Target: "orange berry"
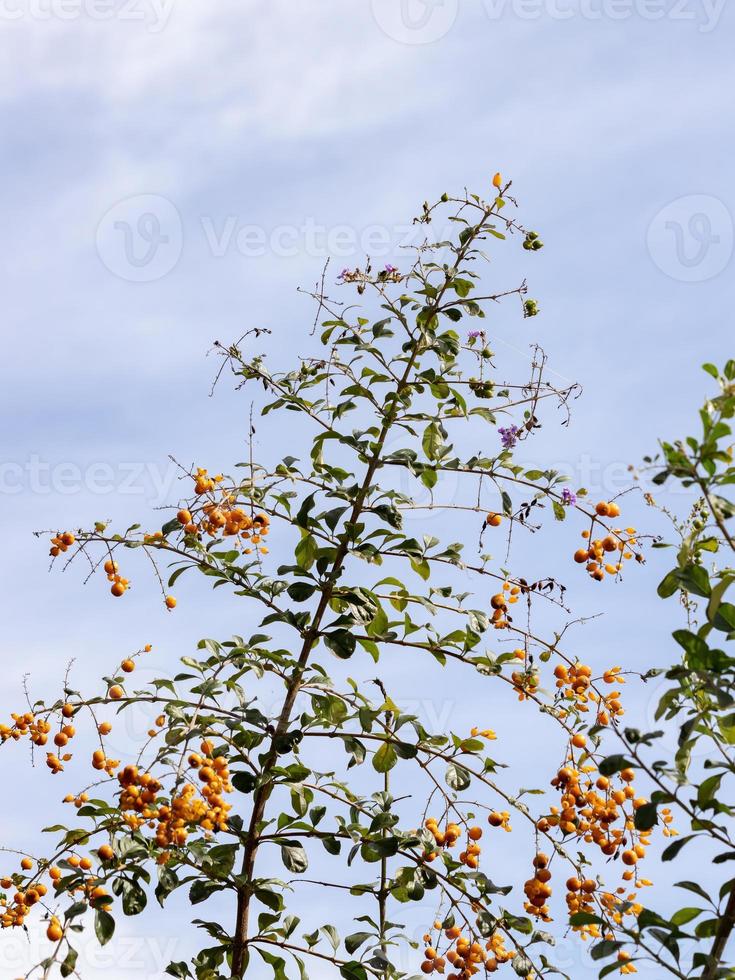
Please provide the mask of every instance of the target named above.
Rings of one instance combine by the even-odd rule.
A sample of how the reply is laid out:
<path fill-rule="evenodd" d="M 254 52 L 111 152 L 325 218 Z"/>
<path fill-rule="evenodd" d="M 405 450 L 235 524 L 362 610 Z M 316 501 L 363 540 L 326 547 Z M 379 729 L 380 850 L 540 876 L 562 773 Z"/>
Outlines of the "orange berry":
<path fill-rule="evenodd" d="M 165 604 L 168 609 L 171 610 L 175 608 L 177 604 L 177 600 L 172 596 L 167 596 L 165 600 Z"/>

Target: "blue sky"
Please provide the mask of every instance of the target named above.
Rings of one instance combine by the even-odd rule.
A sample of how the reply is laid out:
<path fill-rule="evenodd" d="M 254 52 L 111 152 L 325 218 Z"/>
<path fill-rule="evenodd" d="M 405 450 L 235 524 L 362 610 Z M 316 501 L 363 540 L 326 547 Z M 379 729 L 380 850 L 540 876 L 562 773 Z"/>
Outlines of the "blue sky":
<path fill-rule="evenodd" d="M 3 432 L 0 456 L 1 531 L 6 557 L 0 568 L 4 604 L 2 710 L 18 707 L 23 673 L 32 672 L 34 694 L 52 694 L 70 657 L 89 684 L 126 652 L 151 641 L 164 671 L 203 634 L 222 636 L 241 625 L 224 600 L 182 583 L 180 608 L 169 616 L 143 587 L 114 604 L 99 581 L 83 586 L 80 571 L 46 575 L 46 547 L 31 532 L 111 517 L 120 527 L 179 497 L 169 456 L 225 471 L 243 452 L 247 400 L 223 386 L 209 399 L 216 364 L 205 356 L 214 339 L 231 340 L 252 326 L 269 327 L 271 359 L 311 351 L 312 308 L 295 289 L 315 283 L 330 250 L 333 271 L 360 261 L 368 247 L 383 261 L 400 260 L 410 221 L 424 200 L 467 186 L 485 192 L 496 169 L 512 179 L 524 222 L 542 232 L 547 248 L 529 263 L 517 250 L 501 249 L 490 280 L 505 288 L 525 275 L 543 313 L 531 322 L 494 310 L 485 325 L 507 368 L 523 371 L 529 342 L 540 341 L 559 375 L 584 385 L 569 431 L 551 426 L 523 451 L 533 463 L 557 463 L 600 495 L 622 488 L 626 466 L 653 448 L 659 435 L 684 435 L 707 386 L 698 364 L 732 356 L 733 187 L 731 118 L 733 11 L 706 0 L 489 0 L 323 1 L 317 5 L 222 0 L 218 3 L 6 0 L 0 4 L 0 93 L 4 323 Z M 660 552 L 620 588 L 593 593 L 576 579 L 571 599 L 583 614 L 606 612 L 583 633 L 596 658 L 648 665 L 668 653 L 671 612 L 651 596 L 666 563 Z M 48 778 L 40 770 L 29 777 L 23 752 L 5 750 L 1 765 L 34 807 L 50 810 Z M 4 839 L 20 847 L 30 822 L 20 813 L 4 817 Z M 161 974 L 136 925 L 128 927 L 151 980 Z M 403 698 L 436 699 L 397 670 L 393 680 Z M 551 530 L 547 568 L 569 547 L 569 531 Z M 4 936 L 0 942 L 0 980 L 19 975 Z M 535 769 L 526 746 L 507 745 L 504 759 Z M 287 429 L 275 429 L 261 445 L 293 452 Z M 584 980 L 595 972 L 575 960 L 573 975 Z M 111 975 L 98 961 L 90 975 Z M 496 725 L 513 731 L 513 714 Z M 521 559 L 538 557 L 522 543 Z"/>

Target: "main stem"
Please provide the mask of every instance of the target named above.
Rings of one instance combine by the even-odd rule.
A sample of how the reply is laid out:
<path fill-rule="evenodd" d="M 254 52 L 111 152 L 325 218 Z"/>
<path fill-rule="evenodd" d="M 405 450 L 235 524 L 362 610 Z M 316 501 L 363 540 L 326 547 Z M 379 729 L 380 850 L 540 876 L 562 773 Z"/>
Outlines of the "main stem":
<path fill-rule="evenodd" d="M 708 961 L 707 967 L 702 975 L 702 980 L 714 980 L 718 973 L 722 958 L 735 925 L 735 883 L 733 883 L 725 910 L 720 920 Z"/>
<path fill-rule="evenodd" d="M 297 664 L 288 683 L 284 702 L 262 767 L 264 772 L 273 766 L 277 757 L 276 746 L 279 740 L 287 731 L 304 672 L 319 636 L 319 631 L 349 546 L 347 534 L 337 551 L 329 574 L 322 588 L 320 599 L 311 624 L 306 633 Z M 244 850 L 241 875 L 247 882 L 238 888 L 237 914 L 232 959 L 232 977 L 239 977 L 243 975 L 248 932 L 253 873 L 259 838 L 259 825 L 263 819 L 266 805 L 274 786 L 270 781 L 261 785 L 256 791 Z M 420 340 L 417 340 L 402 377 L 397 384 L 393 403 L 385 419 L 362 484 L 357 494 L 348 522 L 354 524 L 362 513 L 375 473 L 380 461 L 388 433 L 393 423 L 401 395 L 406 386 L 419 351 Z"/>
<path fill-rule="evenodd" d="M 349 547 L 349 539 L 347 534 L 337 551 L 329 574 L 322 588 L 320 599 L 311 624 L 305 635 L 298 661 L 288 684 L 284 701 L 263 766 L 263 772 L 272 767 L 277 758 L 276 745 L 288 728 L 302 678 L 312 652 L 318 640 L 320 628 Z M 252 883 L 259 838 L 259 825 L 263 819 L 266 805 L 273 789 L 273 783 L 269 781 L 261 785 L 255 792 L 253 808 L 244 849 L 241 875 L 245 883 L 238 888 L 236 928 L 233 943 L 231 976 L 238 978 L 243 976 L 247 948 L 250 906 L 253 894 Z M 348 522 L 354 524 L 362 512 L 382 455 L 387 436 L 394 422 L 402 394 L 406 387 L 421 347 L 422 340 L 419 332 L 403 374 L 397 383 L 392 404 L 384 420 L 362 484 L 357 494 Z M 457 252 L 454 267 L 458 268 L 480 232 L 490 212 L 486 212 Z M 437 315 L 449 284 L 449 276 L 434 296 L 427 322 Z"/>
<path fill-rule="evenodd" d="M 378 894 L 379 912 L 379 931 L 382 953 L 387 961 L 387 942 L 386 938 L 387 924 L 388 878 L 388 859 L 385 855 L 381 857 L 380 884 Z M 385 771 L 383 781 L 384 803 L 390 791 L 390 771 Z M 392 737 L 392 726 L 393 716 L 391 712 L 386 712 L 386 728 L 388 735 Z M 387 831 L 384 827 L 381 836 L 384 840 L 387 836 Z M 387 967 L 384 973 L 384 978 L 388 977 Z"/>

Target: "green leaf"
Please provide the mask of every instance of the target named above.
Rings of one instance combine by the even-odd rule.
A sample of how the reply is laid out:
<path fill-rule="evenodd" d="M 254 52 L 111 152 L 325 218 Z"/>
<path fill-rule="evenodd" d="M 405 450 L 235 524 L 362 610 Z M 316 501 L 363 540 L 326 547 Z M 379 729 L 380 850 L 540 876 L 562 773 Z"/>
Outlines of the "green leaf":
<path fill-rule="evenodd" d="M 692 921 L 705 911 L 702 909 L 691 907 L 687 907 L 679 910 L 672 916 L 671 921 L 673 924 L 679 927 L 684 925 Z"/>
<path fill-rule="evenodd" d="M 147 896 L 144 890 L 135 882 L 127 881 L 122 881 L 122 905 L 125 916 L 134 916 L 140 914 L 145 908 L 147 904 Z"/>
<path fill-rule="evenodd" d="M 693 839 L 695 835 L 691 835 L 678 838 L 666 847 L 661 856 L 662 861 L 669 861 L 674 859 L 687 843 Z"/>
<path fill-rule="evenodd" d="M 223 887 L 221 883 L 205 879 L 198 879 L 193 882 L 189 892 L 189 900 L 192 905 L 199 904 L 207 900 L 214 894 L 222 890 Z"/>
<path fill-rule="evenodd" d="M 590 925 L 604 925 L 604 921 L 599 916 L 586 912 L 578 912 L 571 915 L 569 919 L 570 925 L 576 927 Z"/>
<path fill-rule="evenodd" d="M 94 926 L 96 936 L 101 946 L 105 945 L 109 942 L 113 935 L 115 930 L 115 921 L 112 915 L 102 909 L 98 909 L 95 914 L 95 919 Z"/>
<path fill-rule="evenodd" d="M 182 980 L 191 976 L 191 974 L 187 964 L 183 962 L 170 963 L 165 970 L 166 974 Z"/>
<path fill-rule="evenodd" d="M 299 875 L 308 869 L 308 858 L 306 852 L 301 844 L 297 842 L 289 842 L 281 845 L 281 855 L 283 863 L 288 870 Z"/>
<path fill-rule="evenodd" d="M 657 806 L 655 803 L 647 803 L 640 807 L 635 812 L 635 816 L 634 820 L 636 830 L 645 831 L 652 829 L 658 823 Z"/>
<path fill-rule="evenodd" d="M 367 941 L 372 938 L 372 933 L 366 932 L 357 932 L 346 937 L 344 941 L 345 948 L 350 955 L 356 951 L 359 947 Z"/>
<path fill-rule="evenodd" d="M 66 956 L 60 967 L 60 973 L 63 978 L 69 977 L 74 973 L 78 957 L 78 952 L 69 945 Z"/>
<path fill-rule="evenodd" d="M 603 940 L 592 947 L 590 952 L 592 960 L 597 960 L 604 959 L 616 953 L 623 946 L 622 942 L 607 940 Z"/>
<path fill-rule="evenodd" d="M 724 773 L 718 773 L 704 780 L 698 789 L 697 798 L 697 804 L 700 809 L 705 809 L 709 807 L 715 796 L 718 792 L 723 778 Z"/>
<path fill-rule="evenodd" d="M 302 581 L 298 581 L 289 586 L 287 592 L 290 598 L 295 602 L 299 603 L 307 600 L 317 590 L 314 584 Z"/>
<path fill-rule="evenodd" d="M 397 754 L 394 746 L 390 741 L 385 741 L 375 753 L 372 758 L 372 763 L 373 767 L 377 772 L 382 773 L 388 772 L 396 765 L 397 759 Z"/>
<path fill-rule="evenodd" d="M 257 777 L 254 773 L 247 771 L 241 771 L 233 774 L 231 780 L 232 784 L 238 791 L 246 794 L 251 793 L 254 789 L 257 781 Z"/>
<path fill-rule="evenodd" d="M 525 977 L 529 976 L 533 969 L 533 962 L 527 957 L 525 953 L 517 952 L 512 959 L 511 964 L 515 972 L 518 976 Z"/>
<path fill-rule="evenodd" d="M 411 558 L 410 563 L 413 570 L 425 581 L 429 579 L 431 573 L 429 563 L 423 559 L 417 559 Z"/>
<path fill-rule="evenodd" d="M 449 763 L 445 776 L 445 780 L 450 787 L 456 791 L 462 791 L 468 787 L 471 782 L 471 778 L 468 772 L 462 767 L 454 763 Z"/>
<path fill-rule="evenodd" d="M 354 634 L 345 629 L 337 629 L 323 635 L 324 644 L 340 659 L 348 659 L 354 654 L 356 647 L 356 640 Z"/>
<path fill-rule="evenodd" d="M 313 535 L 309 534 L 305 534 L 295 549 L 295 557 L 299 566 L 307 571 L 313 564 L 318 553 L 318 545 Z"/>
<path fill-rule="evenodd" d="M 679 583 L 678 568 L 669 572 L 660 583 L 658 587 L 657 592 L 660 598 L 667 598 L 673 595 L 679 589 L 680 581 Z"/>
<path fill-rule="evenodd" d="M 678 575 L 683 586 L 688 592 L 702 597 L 707 598 L 711 595 L 711 588 L 708 574 L 704 567 L 695 565 L 689 565 L 680 571 Z"/>
<path fill-rule="evenodd" d="M 340 976 L 346 980 L 367 980 L 368 976 L 364 966 L 360 963 L 356 961 L 348 961 L 340 966 Z"/>
<path fill-rule="evenodd" d="M 422 447 L 428 459 L 433 461 L 437 458 L 439 451 L 443 445 L 446 433 L 440 423 L 436 421 L 432 421 L 427 427 L 424 432 L 422 440 Z"/>
<path fill-rule="evenodd" d="M 722 736 L 727 743 L 731 745 L 735 744 L 735 714 L 730 714 L 723 717 L 719 717 L 717 720 L 718 727 Z"/>
<path fill-rule="evenodd" d="M 289 980 L 286 971 L 286 964 L 283 958 L 270 953 L 260 947 L 256 947 L 259 954 L 262 958 L 273 970 L 274 980 Z"/>
<path fill-rule="evenodd" d="M 712 621 L 714 628 L 720 631 L 728 633 L 735 631 L 735 605 L 727 602 L 722 602 L 719 605 Z"/>
<path fill-rule="evenodd" d="M 599 767 L 600 774 L 604 776 L 609 776 L 628 768 L 633 768 L 635 764 L 623 755 L 612 755 L 603 760 Z"/>

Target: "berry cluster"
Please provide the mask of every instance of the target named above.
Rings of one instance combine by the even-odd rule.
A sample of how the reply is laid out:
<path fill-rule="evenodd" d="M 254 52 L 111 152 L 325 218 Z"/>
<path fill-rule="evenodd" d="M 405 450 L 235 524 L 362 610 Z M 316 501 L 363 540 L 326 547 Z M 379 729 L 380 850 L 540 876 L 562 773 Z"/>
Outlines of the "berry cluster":
<path fill-rule="evenodd" d="M 578 663 L 569 665 L 561 663 L 554 668 L 554 675 L 556 679 L 556 687 L 560 690 L 558 714 L 563 720 L 572 711 L 577 714 L 589 713 L 591 705 L 596 711 L 595 725 L 608 726 L 611 720 L 620 717 L 625 713 L 620 698 L 620 691 L 614 690 L 607 695 L 598 690 L 592 676 L 592 670 L 589 665 Z M 621 685 L 626 683 L 620 674 L 621 667 L 615 666 L 605 671 L 600 678 L 607 685 Z"/>
<path fill-rule="evenodd" d="M 431 817 L 426 820 L 424 825 L 433 837 L 437 849 L 431 850 L 426 856 L 427 860 L 432 861 L 437 858 L 441 849 L 450 849 L 456 846 L 463 834 L 462 828 L 456 822 L 448 822 L 444 830 L 440 830 L 436 819 Z M 466 829 L 465 849 L 458 856 L 459 862 L 472 870 L 478 869 L 481 849 L 478 843 L 482 836 L 482 829 L 476 826 L 472 826 Z"/>
<path fill-rule="evenodd" d="M 635 830 L 635 812 L 649 802 L 645 797 L 637 796 L 633 784 L 635 772 L 628 767 L 612 777 L 599 774 L 595 765 L 575 762 L 570 747 L 570 757 L 550 783 L 560 792 L 560 805 L 551 807 L 550 814 L 539 821 L 538 826 L 543 832 L 557 826 L 566 838 L 573 837 L 580 843 L 594 844 L 606 858 L 619 859 L 625 870 L 622 875 L 623 886 L 613 892 L 602 892 L 597 897 L 598 885 L 592 879 L 581 881 L 575 877 L 568 879 L 566 900 L 570 914 L 581 912 L 595 912 L 595 896 L 611 920 L 621 923 L 623 916 L 635 915 L 636 892 L 625 895 L 627 883 L 632 881 L 641 886 L 650 885 L 650 881 L 638 877 L 637 865 L 645 857 L 650 841 L 650 831 Z M 593 924 L 574 927 L 584 934 L 595 936 L 600 934 L 599 927 Z M 584 748 L 584 736 L 574 735 L 570 746 Z"/>
<path fill-rule="evenodd" d="M 512 620 L 508 613 L 508 607 L 518 602 L 521 593 L 521 589 L 518 585 L 511 586 L 510 582 L 505 582 L 502 587 L 503 591 L 491 597 L 490 604 L 493 610 L 491 619 L 495 629 L 506 629 Z"/>
<path fill-rule="evenodd" d="M 198 778 L 203 784 L 200 792 L 193 783 L 188 782 L 172 796 L 169 802 L 163 802 L 159 799 L 162 789 L 161 783 L 148 773 L 139 771 L 138 766 L 128 765 L 117 775 L 121 788 L 119 807 L 126 823 L 131 829 L 138 830 L 146 825 L 155 830 L 155 842 L 164 852 L 159 858 L 159 863 L 165 863 L 169 856 L 165 852 L 169 847 L 180 847 L 186 844 L 192 826 L 196 826 L 208 833 L 225 830 L 231 806 L 223 799 L 223 794 L 232 792 L 227 761 L 223 755 L 216 755 L 210 742 L 204 741 L 201 746 L 202 755 L 192 754 L 189 758 L 189 767 L 198 771 Z"/>
<path fill-rule="evenodd" d="M 457 924 L 447 925 L 437 920 L 432 926 L 437 932 L 437 937 L 434 941 L 431 933 L 426 933 L 423 938 L 426 945 L 421 969 L 424 974 L 437 973 L 444 974 L 447 962 L 451 965 L 453 972 L 447 975 L 447 980 L 468 980 L 482 969 L 487 973 L 496 972 L 501 964 L 512 960 L 515 954 L 511 951 L 506 950 L 502 935 L 497 932 L 483 945 L 480 941 L 465 937 Z M 443 940 L 449 940 L 449 948 L 441 955 L 438 950 L 443 944 Z"/>
<path fill-rule="evenodd" d="M 0 879 L 0 889 L 4 892 L 0 896 L 0 927 L 7 928 L 23 926 L 26 918 L 31 908 L 40 902 L 47 893 L 47 886 L 41 882 L 33 884 L 26 889 L 23 884 L 24 874 L 17 874 Z M 30 872 L 33 868 L 33 861 L 25 856 L 20 863 L 22 872 Z M 12 896 L 7 893 L 13 892 Z"/>
<path fill-rule="evenodd" d="M 577 550 L 574 555 L 574 561 L 579 564 L 584 564 L 591 578 L 597 581 L 602 581 L 606 574 L 617 576 L 622 570 L 622 560 L 629 560 L 635 556 L 630 549 L 636 546 L 635 528 L 630 527 L 625 529 L 615 528 L 600 538 L 593 538 L 589 530 L 582 531 L 582 536 L 588 545 Z M 599 501 L 594 509 L 598 518 L 615 518 L 620 516 L 620 508 L 615 502 Z"/>
<path fill-rule="evenodd" d="M 51 887 L 55 888 L 65 874 L 59 866 L 37 865 L 31 858 L 25 857 L 20 861 L 21 872 L 1 879 L 0 886 L 4 894 L 0 896 L 0 928 L 11 928 L 23 926 L 31 908 L 42 903 L 50 888 L 41 879 L 48 874 Z M 72 852 L 61 862 L 68 874 L 75 877 L 67 891 L 84 897 L 92 907 L 108 904 L 111 900 L 99 877 L 91 872 L 95 862 L 89 857 L 82 857 Z M 47 938 L 54 943 L 60 941 L 63 935 L 63 929 L 57 917 L 51 915 L 46 933 Z M 105 844 L 98 852 L 99 861 L 111 860 L 113 856 L 112 848 Z M 13 896 L 7 895 L 12 890 Z"/>
<path fill-rule="evenodd" d="M 534 875 L 524 883 L 524 890 L 527 900 L 524 907 L 532 915 L 547 922 L 551 920 L 547 903 L 553 892 L 550 883 L 551 875 L 548 856 L 540 852 L 533 858 Z"/>
<path fill-rule="evenodd" d="M 51 727 L 50 723 L 45 719 L 36 718 L 33 712 L 28 711 L 23 714 L 11 713 L 12 725 L 0 724 L 0 744 L 10 739 L 17 741 L 28 735 L 33 745 L 42 746 L 47 743 Z"/>
<path fill-rule="evenodd" d="M 269 532 L 270 518 L 263 512 L 251 516 L 238 506 L 232 494 L 225 490 L 220 490 L 219 499 L 213 499 L 216 491 L 223 479 L 222 475 L 209 477 L 206 469 L 198 469 L 194 477 L 195 482 L 194 491 L 197 496 L 209 498 L 203 504 L 180 509 L 176 516 L 186 534 L 198 535 L 203 534 L 213 538 L 221 536 L 234 537 L 244 545 L 243 550 L 244 554 L 251 554 L 254 550 L 261 554 L 268 554 L 268 549 L 262 542 Z"/>
<path fill-rule="evenodd" d="M 62 532 L 52 537 L 51 542 L 50 555 L 55 558 L 60 554 L 66 552 L 74 544 L 76 539 L 74 534 L 70 532 Z"/>

